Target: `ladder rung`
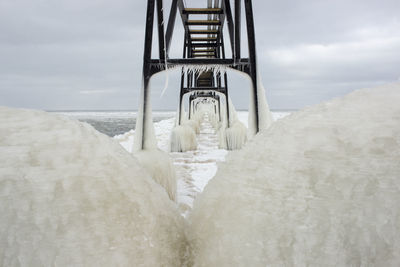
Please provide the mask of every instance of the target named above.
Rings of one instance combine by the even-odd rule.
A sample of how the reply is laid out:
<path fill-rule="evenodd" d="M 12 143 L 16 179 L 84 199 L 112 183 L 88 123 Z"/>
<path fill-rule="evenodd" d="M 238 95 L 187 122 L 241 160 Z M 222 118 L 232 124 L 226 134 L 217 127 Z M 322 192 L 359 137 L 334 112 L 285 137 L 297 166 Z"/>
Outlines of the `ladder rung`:
<path fill-rule="evenodd" d="M 186 88 L 188 87 L 184 87 L 183 89 L 188 90 L 214 90 L 216 91 L 221 90 L 225 90 L 225 87 L 192 87 Z"/>
<path fill-rule="evenodd" d="M 193 37 L 192 36 L 191 41 L 206 41 L 204 42 L 211 41 L 217 41 L 217 38 L 213 37 Z"/>
<path fill-rule="evenodd" d="M 219 34 L 219 31 L 217 30 L 189 30 L 189 34 Z"/>
<path fill-rule="evenodd" d="M 200 52 L 198 53 L 205 52 L 215 52 L 215 49 L 195 49 L 191 51 L 196 53 Z"/>
<path fill-rule="evenodd" d="M 201 55 L 215 55 L 215 53 L 213 52 L 209 53 L 211 52 L 197 52 L 193 51 L 192 54 Z"/>
<path fill-rule="evenodd" d="M 186 25 L 219 25 L 222 23 L 218 20 L 188 20 L 186 23 Z"/>
<path fill-rule="evenodd" d="M 222 14 L 223 12 L 221 8 L 186 8 L 183 10 L 183 14 Z"/>
<path fill-rule="evenodd" d="M 193 55 L 192 58 L 215 58 L 215 55 L 208 56 L 206 55 Z"/>
<path fill-rule="evenodd" d="M 202 52 L 202 54 L 194 53 L 191 55 L 196 56 L 215 56 L 215 53 L 207 53 L 203 54 Z"/>
<path fill-rule="evenodd" d="M 220 45 L 217 43 L 191 43 L 190 46 L 195 47 L 217 47 Z"/>

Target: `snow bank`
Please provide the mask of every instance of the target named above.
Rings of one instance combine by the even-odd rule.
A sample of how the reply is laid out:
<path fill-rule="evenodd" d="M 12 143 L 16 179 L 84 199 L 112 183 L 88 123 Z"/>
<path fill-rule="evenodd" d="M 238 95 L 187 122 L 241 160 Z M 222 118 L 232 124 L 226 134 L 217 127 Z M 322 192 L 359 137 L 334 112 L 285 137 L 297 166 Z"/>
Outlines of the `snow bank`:
<path fill-rule="evenodd" d="M 114 139 L 118 141 L 128 152 L 133 154 L 138 160 L 141 166 L 150 174 L 152 178 L 164 188 L 168 194 L 171 200 L 175 201 L 177 186 L 175 169 L 172 160 L 166 152 L 169 151 L 169 144 L 166 136 L 169 137 L 173 124 L 173 118 L 172 118 L 155 123 L 154 127 L 155 135 L 156 147 L 149 147 L 142 151 L 139 147 L 135 148 L 134 145 L 135 139 L 138 135 L 134 134 L 136 130 L 131 130 L 121 135 L 114 136 Z"/>
<path fill-rule="evenodd" d="M 158 149 L 153 150 L 141 150 L 134 153 L 134 155 L 138 160 L 141 166 L 145 168 L 149 173 L 152 178 L 165 189 L 169 197 L 172 201 L 176 201 L 177 186 L 176 175 L 173 163 L 171 157 L 165 152 Z"/>
<path fill-rule="evenodd" d="M 371 89 L 359 90 L 344 97 L 297 112 L 276 122 L 267 130 L 259 134 L 242 150 L 229 153 L 226 163 L 220 165 L 216 177 L 209 182 L 204 191 L 195 201 L 193 213 L 190 217 L 195 266 L 400 266 L 400 150 L 400 83 Z"/>
<path fill-rule="evenodd" d="M 115 141 L 106 136 L 95 131 L 91 126 L 59 116 L 51 115 L 43 112 L 11 109 L 2 107 L 0 113 L 0 265 L 5 266 L 182 266 L 186 245 L 183 222 L 173 202 L 169 200 L 164 190 L 139 166 L 138 162 Z"/>

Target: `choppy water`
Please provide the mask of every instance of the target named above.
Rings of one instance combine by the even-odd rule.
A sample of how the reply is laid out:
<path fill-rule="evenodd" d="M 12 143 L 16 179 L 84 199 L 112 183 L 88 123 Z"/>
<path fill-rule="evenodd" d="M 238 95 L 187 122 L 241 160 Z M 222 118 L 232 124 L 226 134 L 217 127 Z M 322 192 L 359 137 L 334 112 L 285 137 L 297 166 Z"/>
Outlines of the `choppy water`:
<path fill-rule="evenodd" d="M 77 119 L 80 121 L 88 123 L 94 127 L 98 131 L 112 137 L 116 135 L 122 134 L 131 130 L 135 128 L 136 122 L 137 112 L 133 111 L 57 111 L 55 113 L 67 116 L 73 118 Z M 169 111 L 159 111 L 153 112 L 153 121 L 156 122 L 175 116 L 175 112 Z"/>

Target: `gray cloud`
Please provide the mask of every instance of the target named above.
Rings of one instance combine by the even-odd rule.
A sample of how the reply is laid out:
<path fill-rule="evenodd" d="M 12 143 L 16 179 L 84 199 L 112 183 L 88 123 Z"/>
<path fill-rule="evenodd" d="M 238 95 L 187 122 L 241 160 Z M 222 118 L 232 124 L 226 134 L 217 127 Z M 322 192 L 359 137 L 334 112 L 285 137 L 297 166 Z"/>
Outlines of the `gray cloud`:
<path fill-rule="evenodd" d="M 64 0 L 53 1 L 1 0 L 0 5 L 0 84 L 0 105 L 47 109 L 133 109 L 137 107 L 141 76 L 146 1 L 116 0 L 111 2 L 106 0 L 92 1 Z M 355 89 L 400 80 L 400 1 L 392 0 L 320 1 L 316 0 L 298 1 L 269 1 L 253 0 L 254 7 L 259 67 L 267 92 L 268 100 L 272 108 L 298 108 L 342 95 Z M 178 97 L 179 71 L 169 73 L 169 86 L 164 98 L 159 98 L 167 75 L 162 72 L 152 80 L 153 107 L 157 109 L 175 109 Z M 238 108 L 247 108 L 249 82 L 239 75 L 229 72 L 231 97 Z M 178 28 L 174 35 L 171 55 L 176 58 L 182 54 L 182 27 L 178 17 L 176 24 Z M 167 16 L 171 0 L 164 1 Z M 243 43 L 243 55 L 247 55 L 244 38 Z M 157 37 L 155 33 L 153 47 L 156 48 Z M 186 0 L 189 5 L 194 0 Z M 158 56 L 155 48 L 154 56 Z"/>

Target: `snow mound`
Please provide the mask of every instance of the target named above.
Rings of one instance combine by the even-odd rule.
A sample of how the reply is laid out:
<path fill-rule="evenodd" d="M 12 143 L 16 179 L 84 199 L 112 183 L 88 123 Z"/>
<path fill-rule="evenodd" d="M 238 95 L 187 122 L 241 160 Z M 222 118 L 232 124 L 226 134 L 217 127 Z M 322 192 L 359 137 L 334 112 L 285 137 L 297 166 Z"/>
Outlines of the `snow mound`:
<path fill-rule="evenodd" d="M 230 152 L 226 163 L 220 165 L 216 177 L 209 182 L 204 191 L 195 201 L 193 212 L 190 218 L 195 266 L 400 266 L 400 150 L 400 83 L 370 89 L 359 90 L 344 97 L 303 110 L 278 121 L 246 144 L 243 150 Z"/>
<path fill-rule="evenodd" d="M 186 240 L 183 232 L 184 223 L 173 202 L 169 200 L 164 190 L 140 167 L 136 159 L 122 148 L 117 142 L 94 130 L 91 126 L 59 116 L 51 115 L 44 112 L 12 109 L 0 107 L 0 265 L 5 266 L 181 266 L 186 246 Z"/>
<path fill-rule="evenodd" d="M 134 153 L 134 155 L 138 160 L 141 166 L 145 168 L 149 173 L 153 179 L 165 189 L 169 197 L 172 201 L 176 201 L 177 186 L 176 175 L 172 160 L 170 156 L 165 152 L 158 149 L 153 150 L 141 150 Z"/>

